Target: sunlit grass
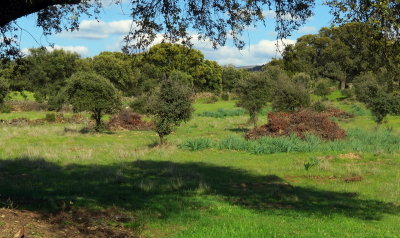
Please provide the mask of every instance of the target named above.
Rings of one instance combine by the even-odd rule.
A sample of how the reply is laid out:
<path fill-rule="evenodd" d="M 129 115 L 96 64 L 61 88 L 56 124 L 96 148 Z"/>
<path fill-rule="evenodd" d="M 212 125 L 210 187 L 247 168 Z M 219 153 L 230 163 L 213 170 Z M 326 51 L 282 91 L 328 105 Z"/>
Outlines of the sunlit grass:
<path fill-rule="evenodd" d="M 167 137 L 168 144 L 164 146 L 154 146 L 158 138 L 156 133 L 151 131 L 121 131 L 110 134 L 82 134 L 78 132 L 85 124 L 49 124 L 34 126 L 0 126 L 0 202 L 12 200 L 17 209 L 26 209 L 55 212 L 63 201 L 72 202 L 73 206 L 100 210 L 112 207 L 135 215 L 135 224 L 124 224 L 129 227 L 145 227 L 141 233 L 144 237 L 244 237 L 396 237 L 400 232 L 400 155 L 397 151 L 359 149 L 350 151 L 320 150 L 312 152 L 291 150 L 287 153 L 280 151 L 270 154 L 256 154 L 246 150 L 223 149 L 215 147 L 220 141 L 230 137 L 241 139 L 246 130 L 253 126 L 246 124 L 248 115 L 217 118 L 196 116 L 203 111 L 217 111 L 220 107 L 229 110 L 236 108 L 233 101 L 220 101 L 213 104 L 195 104 L 196 111 L 192 120 L 181 125 L 174 133 Z M 368 136 L 376 131 L 374 121 L 367 115 L 339 121 L 340 125 L 347 130 L 359 129 Z M 392 127 L 392 136 L 399 135 L 400 117 L 390 116 L 387 123 L 377 130 L 382 131 Z M 47 112 L 26 112 L 11 115 L 14 117 L 43 118 Z M 187 141 L 194 142 L 183 149 L 177 147 Z M 266 116 L 260 116 L 259 124 L 266 123 Z M 305 164 L 318 161 L 306 171 Z M 7 118 L 7 114 L 0 114 L 0 119 Z M 202 151 L 189 148 L 205 147 Z M 348 106 L 339 102 L 332 102 L 339 105 Z M 389 135 L 380 139 L 390 139 Z"/>

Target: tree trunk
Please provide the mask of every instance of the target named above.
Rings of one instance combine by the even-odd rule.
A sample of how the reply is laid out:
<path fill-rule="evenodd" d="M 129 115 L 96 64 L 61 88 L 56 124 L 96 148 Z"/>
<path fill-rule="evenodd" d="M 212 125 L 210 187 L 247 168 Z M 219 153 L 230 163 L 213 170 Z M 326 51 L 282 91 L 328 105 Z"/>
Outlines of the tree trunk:
<path fill-rule="evenodd" d="M 96 123 L 95 130 L 97 132 L 99 132 L 101 127 L 101 111 L 98 110 L 94 112 L 94 118 Z"/>
<path fill-rule="evenodd" d="M 341 80 L 340 83 L 340 90 L 344 90 L 346 87 L 346 80 Z"/>
<path fill-rule="evenodd" d="M 160 145 L 162 145 L 166 142 L 165 141 L 164 135 L 159 134 L 160 141 Z"/>
<path fill-rule="evenodd" d="M 0 2 L 0 27 L 3 27 L 9 23 L 19 18 L 45 9 L 51 6 L 65 4 L 78 4 L 84 1 L 82 0 L 5 0 Z"/>
<path fill-rule="evenodd" d="M 250 113 L 250 120 L 253 124 L 254 128 L 258 127 L 257 126 L 257 113 L 253 112 L 254 113 Z"/>

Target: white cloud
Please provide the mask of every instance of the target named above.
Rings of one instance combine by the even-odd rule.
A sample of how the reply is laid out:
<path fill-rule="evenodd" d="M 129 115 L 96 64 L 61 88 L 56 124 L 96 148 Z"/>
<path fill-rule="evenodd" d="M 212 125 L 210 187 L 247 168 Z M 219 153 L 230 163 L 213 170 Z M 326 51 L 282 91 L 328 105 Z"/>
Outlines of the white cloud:
<path fill-rule="evenodd" d="M 199 44 L 195 44 L 194 48 L 201 50 L 207 59 L 213 60 L 217 61 L 220 65 L 225 65 L 232 64 L 237 66 L 254 65 L 259 65 L 264 64 L 270 60 L 275 57 L 281 57 L 280 53 L 284 49 L 285 45 L 289 44 L 293 44 L 296 42 L 293 40 L 285 40 L 281 41 L 271 40 L 262 40 L 255 44 L 249 45 L 244 49 L 240 51 L 236 47 L 232 46 L 224 46 L 219 48 L 215 50 L 210 46 L 206 46 Z"/>
<path fill-rule="evenodd" d="M 296 40 L 291 40 L 289 39 L 281 41 L 271 40 L 262 40 L 255 44 L 250 44 L 246 46 L 243 50 L 239 50 L 233 46 L 223 46 L 216 49 L 213 49 L 210 41 L 201 41 L 197 40 L 198 35 L 192 33 L 192 43 L 194 44 L 193 48 L 200 50 L 204 54 L 206 59 L 218 61 L 217 62 L 222 65 L 226 65 L 231 64 L 239 66 L 252 65 L 259 65 L 264 64 L 270 60 L 275 57 L 281 57 L 280 51 L 282 52 L 286 44 L 294 44 Z M 123 45 L 122 38 L 124 37 L 120 36 L 119 37 L 115 37 L 115 41 L 107 46 L 106 45 L 106 50 L 113 51 L 119 51 Z M 151 45 L 154 45 L 162 42 L 162 35 L 158 33 L 154 41 Z"/>
<path fill-rule="evenodd" d="M 107 38 L 112 35 L 124 35 L 128 33 L 131 28 L 132 24 L 132 20 L 122 20 L 118 21 L 106 22 L 94 20 L 83 20 L 80 24 L 78 31 L 70 32 L 63 32 L 59 34 L 60 37 L 67 38 L 91 39 L 103 39 Z"/>
<path fill-rule="evenodd" d="M 80 54 L 81 55 L 87 55 L 89 52 L 88 48 L 85 46 L 66 46 L 54 45 L 54 47 L 47 46 L 46 49 L 50 52 L 51 52 L 56 49 L 59 50 L 59 49 L 63 49 L 63 50 L 71 52 Z M 25 48 L 20 51 L 25 55 L 30 55 L 29 49 L 27 48 Z"/>
<path fill-rule="evenodd" d="M 316 27 L 310 26 L 303 26 L 302 28 L 301 26 L 297 32 L 301 34 L 305 34 L 316 33 L 318 31 Z"/>
<path fill-rule="evenodd" d="M 54 45 L 54 48 L 50 47 L 46 47 L 49 52 L 53 51 L 55 49 L 63 49 L 63 50 L 72 52 L 77 53 L 81 55 L 87 55 L 89 52 L 88 48 L 85 46 L 66 46 Z"/>

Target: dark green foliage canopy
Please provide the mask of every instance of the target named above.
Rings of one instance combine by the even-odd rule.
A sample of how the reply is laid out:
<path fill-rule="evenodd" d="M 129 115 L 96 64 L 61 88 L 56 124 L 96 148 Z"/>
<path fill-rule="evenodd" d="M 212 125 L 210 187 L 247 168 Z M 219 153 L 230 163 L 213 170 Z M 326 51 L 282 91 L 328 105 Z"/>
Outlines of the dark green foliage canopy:
<path fill-rule="evenodd" d="M 323 97 L 325 97 L 329 95 L 331 91 L 329 87 L 329 83 L 328 80 L 324 79 L 320 79 L 316 84 L 314 90 L 314 94 Z"/>
<path fill-rule="evenodd" d="M 35 92 L 35 98 L 39 101 L 50 101 L 54 99 L 62 88 L 66 85 L 66 81 L 72 74 L 76 72 L 80 56 L 78 54 L 69 52 L 62 50 L 53 50 L 51 52 L 44 48 L 35 48 L 29 49 L 30 54 L 26 57 L 17 60 L 17 61 L 9 63 L 7 75 L 12 90 L 29 90 Z"/>
<path fill-rule="evenodd" d="M 96 121 L 96 128 L 99 128 L 101 121 L 101 116 L 106 113 L 112 113 L 119 109 L 121 105 L 120 95 L 118 91 L 109 80 L 93 72 L 78 72 L 69 79 L 65 92 L 68 102 L 72 105 L 75 112 L 90 111 Z"/>
<path fill-rule="evenodd" d="M 184 122 L 188 121 L 191 117 L 193 110 L 192 103 L 193 101 L 192 96 L 193 92 L 190 88 L 188 84 L 184 83 L 190 76 L 181 72 L 173 71 L 168 79 L 164 79 L 161 83 L 159 90 L 149 99 L 149 111 L 154 117 L 156 126 L 155 130 L 159 135 L 161 143 L 164 143 L 164 138 L 173 132 L 177 126 Z"/>
<path fill-rule="evenodd" d="M 273 110 L 278 111 L 295 111 L 310 106 L 311 100 L 310 95 L 306 89 L 301 85 L 297 84 L 290 80 L 282 79 L 276 83 L 272 97 L 272 104 Z"/>
<path fill-rule="evenodd" d="M 283 56 L 285 69 L 292 74 L 300 72 L 305 72 L 315 79 L 319 77 L 325 77 L 336 81 L 340 83 L 340 88 L 343 89 L 357 76 L 364 72 L 371 71 L 376 71 L 383 67 L 387 67 L 392 74 L 392 78 L 394 78 L 399 64 L 399 58 L 397 57 L 399 49 L 396 44 L 391 44 L 385 35 L 368 25 L 359 23 L 349 23 L 340 27 L 322 28 L 318 34 L 311 35 L 307 35 L 300 37 L 295 45 L 289 45 L 284 51 Z"/>
<path fill-rule="evenodd" d="M 0 76 L 0 107 L 4 102 L 4 100 L 7 94 L 9 89 L 9 85 L 7 81 L 4 77 Z"/>
<path fill-rule="evenodd" d="M 154 46 L 148 51 L 143 54 L 142 62 L 139 67 L 142 69 L 142 76 L 141 83 L 149 82 L 147 85 L 157 84 L 155 83 L 164 77 L 168 77 L 172 71 L 180 71 L 184 72 L 192 77 L 192 81 L 190 85 L 197 91 L 209 91 L 217 93 L 220 93 L 222 86 L 222 68 L 214 61 L 205 60 L 203 55 L 200 51 L 178 44 L 162 43 Z"/>
<path fill-rule="evenodd" d="M 103 52 L 98 55 L 94 57 L 91 62 L 94 71 L 98 74 L 106 78 L 111 81 L 116 88 L 120 90 L 123 94 L 127 96 L 131 96 L 137 93 L 138 79 L 140 73 L 138 69 L 133 67 L 132 57 L 118 52 Z"/>
<path fill-rule="evenodd" d="M 228 66 L 223 67 L 222 72 L 222 87 L 224 92 L 232 92 L 238 82 L 239 81 L 243 79 L 244 74 L 243 70 L 236 69 L 234 66 L 230 65 Z"/>
<path fill-rule="evenodd" d="M 255 128 L 257 124 L 257 115 L 261 110 L 267 104 L 270 99 L 272 82 L 269 75 L 263 72 L 253 72 L 248 74 L 241 80 L 239 80 L 234 91 L 238 95 L 238 100 L 237 105 L 245 109 L 249 112 L 250 116 L 250 120 L 254 125 Z"/>

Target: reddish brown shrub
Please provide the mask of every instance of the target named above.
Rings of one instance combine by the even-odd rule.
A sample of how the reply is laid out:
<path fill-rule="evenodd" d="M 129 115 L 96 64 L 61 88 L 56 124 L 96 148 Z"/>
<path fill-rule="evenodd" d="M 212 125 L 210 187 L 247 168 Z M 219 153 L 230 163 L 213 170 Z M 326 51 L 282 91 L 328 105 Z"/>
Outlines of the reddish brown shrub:
<path fill-rule="evenodd" d="M 108 124 L 108 128 L 112 130 L 151 130 L 153 127 L 153 123 L 142 120 L 142 116 L 129 110 L 124 110 L 119 113 L 119 114 L 115 115 L 109 120 Z"/>
<path fill-rule="evenodd" d="M 304 138 L 306 134 L 313 134 L 325 140 L 335 140 L 344 138 L 346 135 L 345 131 L 339 127 L 336 123 L 331 120 L 328 113 L 320 113 L 307 110 L 302 110 L 304 111 L 290 113 L 282 112 L 272 112 L 268 113 L 268 119 L 269 123 L 258 128 L 253 129 L 246 134 L 246 139 L 256 139 L 265 136 L 286 136 L 294 133 L 301 138 Z"/>

